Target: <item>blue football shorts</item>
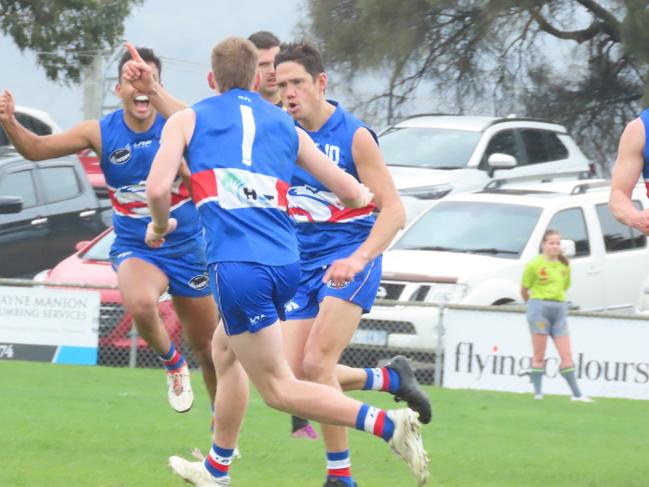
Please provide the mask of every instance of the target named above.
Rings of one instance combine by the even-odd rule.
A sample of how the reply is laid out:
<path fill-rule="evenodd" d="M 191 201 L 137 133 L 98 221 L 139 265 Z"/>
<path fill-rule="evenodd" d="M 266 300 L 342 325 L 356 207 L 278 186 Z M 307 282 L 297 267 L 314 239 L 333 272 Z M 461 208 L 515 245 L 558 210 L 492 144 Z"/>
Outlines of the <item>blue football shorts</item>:
<path fill-rule="evenodd" d="M 110 256 L 113 268 L 117 271 L 118 267 L 125 261 L 131 258 L 136 258 L 146 261 L 161 270 L 166 276 L 169 282 L 169 295 L 181 297 L 199 297 L 210 296 L 210 289 L 204 244 L 198 243 L 188 248 L 183 248 L 182 252 L 175 253 L 161 252 L 157 249 L 135 249 L 113 245 L 111 249 Z"/>
<path fill-rule="evenodd" d="M 340 287 L 335 287 L 330 283 L 326 284 L 322 282 L 328 266 L 323 266 L 313 269 L 302 271 L 298 289 L 294 296 L 286 306 L 286 318 L 290 320 L 307 319 L 316 317 L 319 311 L 319 305 L 326 296 L 332 296 L 355 304 L 362 308 L 363 313 L 368 313 L 373 305 L 379 288 L 382 270 L 382 255 L 370 262 L 347 285 Z"/>
<path fill-rule="evenodd" d="M 284 312 L 284 306 L 295 293 L 299 282 L 299 262 L 280 266 L 268 266 L 251 262 L 221 262 L 209 265 L 210 280 L 213 284 L 213 294 L 218 305 L 227 335 L 234 335 L 246 332 L 254 333 L 277 322 L 285 319 Z"/>

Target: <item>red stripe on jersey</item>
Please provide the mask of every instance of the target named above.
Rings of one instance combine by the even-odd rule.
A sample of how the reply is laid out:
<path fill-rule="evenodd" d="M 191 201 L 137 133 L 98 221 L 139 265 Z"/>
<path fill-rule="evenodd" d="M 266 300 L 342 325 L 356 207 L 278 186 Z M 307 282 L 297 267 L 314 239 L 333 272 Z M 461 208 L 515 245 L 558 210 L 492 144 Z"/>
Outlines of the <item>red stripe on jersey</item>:
<path fill-rule="evenodd" d="M 345 467 L 347 468 L 335 469 L 328 469 L 328 475 L 330 476 L 347 477 L 351 477 L 351 467 Z"/>
<path fill-rule="evenodd" d="M 306 217 L 309 222 L 313 222 L 313 218 L 312 217 L 308 211 L 298 207 L 292 207 L 288 208 L 288 214 L 291 215 L 298 215 Z"/>
<path fill-rule="evenodd" d="M 191 193 L 184 180 L 183 181 L 180 185 L 178 191 L 174 194 L 177 194 L 180 198 L 185 199 L 189 197 L 190 197 Z"/>
<path fill-rule="evenodd" d="M 649 181 L 645 181 L 645 185 L 646 191 L 647 196 L 649 197 Z"/>
<path fill-rule="evenodd" d="M 385 411 L 381 410 L 377 416 L 376 420 L 374 425 L 373 434 L 377 436 L 382 436 L 383 432 L 385 417 Z"/>
<path fill-rule="evenodd" d="M 214 197 L 218 195 L 217 183 L 216 176 L 213 169 L 206 170 L 191 175 L 192 194 L 194 202 L 198 204 L 201 201 L 209 197 Z"/>
<path fill-rule="evenodd" d="M 346 220 L 352 218 L 366 216 L 370 215 L 373 211 L 375 207 L 374 203 L 372 203 L 366 207 L 355 209 L 349 209 L 337 210 L 332 207 L 332 215 L 328 221 L 333 222 L 341 221 Z"/>
<path fill-rule="evenodd" d="M 229 470 L 229 465 L 224 465 L 218 462 L 210 456 L 208 456 L 207 459 L 210 465 L 217 470 L 221 472 L 227 473 Z"/>
<path fill-rule="evenodd" d="M 278 196 L 277 202 L 278 206 L 286 210 L 288 207 L 287 194 L 290 184 L 286 182 L 282 181 L 278 179 L 276 183 L 276 189 Z"/>
<path fill-rule="evenodd" d="M 130 210 L 133 209 L 144 208 L 148 207 L 146 203 L 141 201 L 134 201 L 127 203 L 121 203 L 115 196 L 115 191 L 108 189 L 109 197 L 112 203 L 113 208 L 119 213 L 126 215 L 133 214 L 137 215 L 138 214 Z"/>
<path fill-rule="evenodd" d="M 171 196 L 171 207 L 173 208 L 178 204 L 190 198 L 191 194 L 184 182 L 181 182 L 177 189 L 175 190 L 172 189 Z"/>

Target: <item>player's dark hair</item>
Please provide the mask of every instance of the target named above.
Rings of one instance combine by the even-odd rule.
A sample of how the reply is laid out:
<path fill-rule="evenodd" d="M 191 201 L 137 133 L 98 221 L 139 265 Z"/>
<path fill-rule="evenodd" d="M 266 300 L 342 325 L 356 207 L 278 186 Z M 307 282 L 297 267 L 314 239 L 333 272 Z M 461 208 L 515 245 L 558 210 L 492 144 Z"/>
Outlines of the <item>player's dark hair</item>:
<path fill-rule="evenodd" d="M 252 34 L 247 39 L 254 44 L 257 49 L 269 49 L 280 46 L 280 41 L 275 35 L 268 31 L 259 31 Z"/>
<path fill-rule="evenodd" d="M 161 60 L 156 56 L 151 48 L 143 47 L 136 47 L 136 49 L 142 59 L 147 63 L 153 63 L 157 67 L 159 76 L 161 76 Z M 120 80 L 122 73 L 122 69 L 125 63 L 132 59 L 130 52 L 126 50 L 120 59 L 118 66 L 118 80 Z"/>
<path fill-rule="evenodd" d="M 280 50 L 275 59 L 275 67 L 284 62 L 295 62 L 303 66 L 307 72 L 311 75 L 313 79 L 325 72 L 324 66 L 319 51 L 312 45 L 306 41 L 302 41 L 295 43 L 286 43 L 281 45 Z"/>

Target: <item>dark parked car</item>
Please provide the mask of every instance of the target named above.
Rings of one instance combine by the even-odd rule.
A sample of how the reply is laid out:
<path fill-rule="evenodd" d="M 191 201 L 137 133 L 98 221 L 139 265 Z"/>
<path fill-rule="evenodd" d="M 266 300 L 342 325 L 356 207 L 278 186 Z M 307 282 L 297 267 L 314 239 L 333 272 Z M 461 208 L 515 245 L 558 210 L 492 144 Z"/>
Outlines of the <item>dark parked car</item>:
<path fill-rule="evenodd" d="M 0 199 L 4 200 L 5 206 L 0 213 L 0 277 L 28 277 L 46 268 L 50 268 L 68 255 L 78 241 L 91 239 L 110 225 L 110 202 L 98 200 L 86 177 L 77 156 L 40 161 L 28 161 L 9 148 L 0 148 Z M 14 204 L 6 206 L 7 201 Z"/>

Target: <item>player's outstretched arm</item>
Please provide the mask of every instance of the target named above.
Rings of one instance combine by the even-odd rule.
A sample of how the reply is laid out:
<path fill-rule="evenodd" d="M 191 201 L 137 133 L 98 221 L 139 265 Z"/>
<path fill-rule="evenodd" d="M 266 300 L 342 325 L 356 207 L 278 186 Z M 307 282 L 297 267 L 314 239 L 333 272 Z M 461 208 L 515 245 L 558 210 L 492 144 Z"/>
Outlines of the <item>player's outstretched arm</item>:
<path fill-rule="evenodd" d="M 160 146 L 152 164 L 146 183 L 146 193 L 152 220 L 148 227 L 145 242 L 152 247 L 158 247 L 164 243 L 164 236 L 174 230 L 176 226 L 176 221 L 169 218 L 171 191 L 172 185 L 178 174 L 183 160 L 183 153 L 185 149 L 193 131 L 195 115 L 192 109 L 186 109 L 171 116 L 165 125 L 162 132 Z"/>
<path fill-rule="evenodd" d="M 636 228 L 644 233 L 649 235 L 649 212 L 638 210 L 633 204 L 631 198 L 634 187 L 641 176 L 644 164 L 643 151 L 645 144 L 645 130 L 641 119 L 635 119 L 625 129 L 620 140 L 617 158 L 613 168 L 609 204 L 610 210 L 619 221 L 629 226 Z"/>
<path fill-rule="evenodd" d="M 35 134 L 20 124 L 15 116 L 15 104 L 11 91 L 5 90 L 0 96 L 0 122 L 11 142 L 22 156 L 30 160 L 40 160 L 72 154 L 91 147 L 99 154 L 101 153 L 101 140 L 99 124 L 97 120 L 85 121 L 64 132 L 50 135 L 40 136 Z"/>
<path fill-rule="evenodd" d="M 369 190 L 352 176 L 341 169 L 323 153 L 318 149 L 312 139 L 301 129 L 296 127 L 299 140 L 299 146 L 297 163 L 306 170 L 333 192 L 337 195 L 343 205 L 349 208 L 361 208 L 368 205 L 372 200 L 373 196 Z"/>
<path fill-rule="evenodd" d="M 188 107 L 184 102 L 172 96 L 155 77 L 151 66 L 142 59 L 137 50 L 129 41 L 124 44 L 131 55 L 132 59 L 126 62 L 122 70 L 122 75 L 125 80 L 129 82 L 140 92 L 148 96 L 150 102 L 163 117 L 167 119 L 173 114 Z"/>

